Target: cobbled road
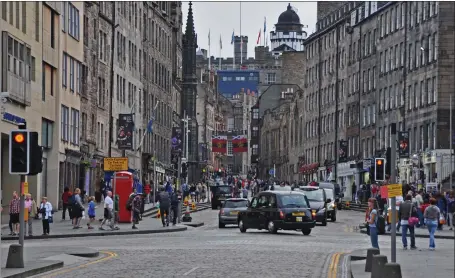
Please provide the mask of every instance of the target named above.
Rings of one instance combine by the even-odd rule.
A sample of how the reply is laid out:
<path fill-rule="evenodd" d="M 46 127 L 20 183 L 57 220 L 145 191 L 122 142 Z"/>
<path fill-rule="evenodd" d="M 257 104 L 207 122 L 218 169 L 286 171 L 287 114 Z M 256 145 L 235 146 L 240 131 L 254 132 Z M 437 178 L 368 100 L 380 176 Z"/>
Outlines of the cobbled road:
<path fill-rule="evenodd" d="M 226 277 L 281 277 L 306 277 L 311 278 L 332 277 L 329 270 L 335 253 L 347 253 L 356 249 L 369 247 L 369 238 L 357 232 L 354 227 L 362 220 L 363 214 L 349 211 L 339 211 L 337 223 L 328 223 L 327 227 L 317 226 L 308 237 L 298 232 L 280 231 L 273 236 L 265 231 L 249 230 L 245 233 L 240 233 L 237 227 L 218 229 L 217 211 L 208 210 L 193 214 L 193 222 L 203 221 L 205 225 L 199 228 L 190 228 L 184 232 L 162 234 L 61 239 L 53 239 L 37 241 L 27 241 L 28 258 L 34 257 L 39 258 L 39 252 L 48 248 L 62 248 L 74 246 L 90 247 L 101 251 L 114 252 L 110 255 L 103 253 L 101 257 L 84 264 L 68 265 L 64 268 L 35 277 L 181 277 L 205 277 L 209 278 Z M 337 277 L 343 277 L 343 255 L 341 255 L 337 267 Z"/>

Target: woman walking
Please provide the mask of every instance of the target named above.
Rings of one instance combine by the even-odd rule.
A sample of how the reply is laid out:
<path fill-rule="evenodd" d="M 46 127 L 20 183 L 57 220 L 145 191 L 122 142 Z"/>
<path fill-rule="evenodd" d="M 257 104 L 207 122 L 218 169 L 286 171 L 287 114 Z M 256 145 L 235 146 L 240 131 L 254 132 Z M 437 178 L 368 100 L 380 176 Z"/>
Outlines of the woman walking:
<path fill-rule="evenodd" d="M 429 242 L 429 248 L 431 251 L 435 250 L 435 240 L 434 235 L 439 223 L 440 215 L 440 211 L 438 207 L 436 206 L 437 202 L 436 198 L 431 198 L 430 201 L 430 206 L 429 206 L 425 209 L 424 214 L 425 223 L 428 229 L 430 235 Z"/>
<path fill-rule="evenodd" d="M 377 226 L 376 226 L 378 214 L 377 209 L 376 199 L 375 198 L 372 198 L 368 199 L 369 213 L 369 215 L 367 221 L 367 222 L 369 226 L 369 231 L 371 243 L 373 248 L 375 248 L 379 249 L 378 240 L 378 235 Z"/>
<path fill-rule="evenodd" d="M 415 223 L 411 222 L 416 219 L 417 213 L 417 209 L 412 200 L 412 195 L 408 194 L 405 198 L 406 200 L 400 204 L 399 219 L 401 219 L 402 233 L 402 238 L 403 248 L 405 251 L 408 247 L 407 240 L 407 231 L 409 230 L 411 241 L 411 245 L 410 249 L 417 249 L 415 245 L 415 226 L 414 228 Z"/>
<path fill-rule="evenodd" d="M 42 215 L 43 234 L 44 236 L 49 235 L 50 231 L 50 221 L 52 217 L 52 207 L 51 203 L 47 201 L 47 197 L 42 197 L 42 201 L 40 206 L 40 210 L 39 210 Z"/>
<path fill-rule="evenodd" d="M 31 194 L 26 194 L 25 204 L 26 212 L 28 212 L 28 219 L 25 224 L 26 225 L 24 228 L 24 235 L 26 235 L 27 233 L 27 229 L 25 229 L 28 225 L 28 233 L 29 236 L 33 236 L 33 220 L 37 214 L 37 205 L 35 201 L 32 197 Z"/>
<path fill-rule="evenodd" d="M 73 229 L 77 229 L 81 228 L 80 223 L 81 220 L 83 215 L 83 211 L 85 210 L 84 206 L 83 206 L 80 194 L 81 194 L 81 190 L 78 188 L 76 188 L 74 192 L 74 202 L 72 211 L 73 221 Z"/>

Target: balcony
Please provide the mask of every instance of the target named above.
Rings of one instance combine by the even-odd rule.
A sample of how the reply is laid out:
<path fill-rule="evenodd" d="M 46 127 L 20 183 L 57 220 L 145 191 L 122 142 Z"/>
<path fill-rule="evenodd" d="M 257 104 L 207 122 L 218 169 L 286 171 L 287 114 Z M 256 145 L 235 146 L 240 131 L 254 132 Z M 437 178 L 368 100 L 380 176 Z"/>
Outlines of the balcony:
<path fill-rule="evenodd" d="M 3 89 L 1 90 L 9 93 L 9 98 L 19 103 L 27 106 L 31 106 L 31 83 L 23 80 L 23 79 L 9 71 L 5 69 L 3 70 L 7 72 L 7 79 L 6 86 L 6 90 Z"/>

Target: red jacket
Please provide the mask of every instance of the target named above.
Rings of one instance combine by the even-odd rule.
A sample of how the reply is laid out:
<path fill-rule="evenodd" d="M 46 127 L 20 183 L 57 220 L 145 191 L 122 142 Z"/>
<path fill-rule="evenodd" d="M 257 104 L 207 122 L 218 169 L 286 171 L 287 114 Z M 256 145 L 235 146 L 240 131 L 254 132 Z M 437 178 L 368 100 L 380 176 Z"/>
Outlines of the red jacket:
<path fill-rule="evenodd" d="M 144 192 L 147 194 L 149 194 L 151 190 L 151 186 L 148 184 L 147 183 L 144 187 Z"/>

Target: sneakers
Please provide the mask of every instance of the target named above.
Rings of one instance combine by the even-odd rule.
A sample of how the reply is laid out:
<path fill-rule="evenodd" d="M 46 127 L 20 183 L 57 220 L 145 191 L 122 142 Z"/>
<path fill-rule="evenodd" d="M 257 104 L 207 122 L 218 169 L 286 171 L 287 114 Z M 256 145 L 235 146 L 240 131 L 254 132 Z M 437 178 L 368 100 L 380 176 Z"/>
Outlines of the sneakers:
<path fill-rule="evenodd" d="M 139 229 L 135 226 L 132 226 L 132 229 Z"/>
<path fill-rule="evenodd" d="M 405 245 L 403 248 L 403 250 L 407 250 L 408 249 Z"/>
<path fill-rule="evenodd" d="M 417 248 L 418 247 L 414 246 L 409 249 L 413 250 L 416 250 Z"/>
<path fill-rule="evenodd" d="M 435 248 L 434 247 L 430 247 L 429 250 L 431 251 L 435 251 Z"/>

